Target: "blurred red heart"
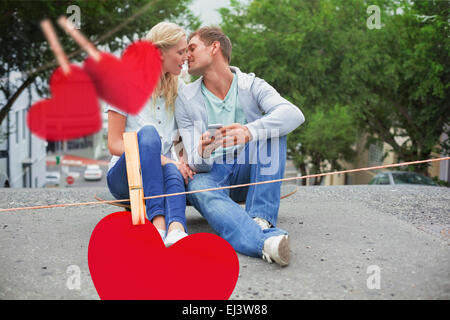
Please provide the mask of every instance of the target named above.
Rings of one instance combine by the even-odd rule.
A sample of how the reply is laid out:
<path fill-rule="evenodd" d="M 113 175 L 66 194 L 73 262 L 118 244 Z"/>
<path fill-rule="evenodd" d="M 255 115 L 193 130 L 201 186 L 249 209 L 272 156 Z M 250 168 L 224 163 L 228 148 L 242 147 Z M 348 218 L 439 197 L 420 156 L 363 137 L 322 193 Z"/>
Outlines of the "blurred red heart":
<path fill-rule="evenodd" d="M 84 63 L 84 69 L 91 77 L 95 85 L 100 98 L 112 105 L 130 114 L 138 114 L 150 97 L 159 80 L 161 73 L 161 59 L 159 51 L 150 41 L 138 41 L 128 46 L 120 60 L 110 54 L 102 52 L 101 59 L 97 62 L 91 57 L 87 58 Z"/>
<path fill-rule="evenodd" d="M 182 239 L 167 249 L 156 229 L 147 219 L 144 225 L 132 225 L 130 212 L 116 212 L 105 217 L 96 226 L 91 235 L 88 250 L 88 261 L 90 273 L 94 284 L 101 299 L 153 299 L 158 300 L 165 299 L 182 300 L 228 299 L 234 290 L 237 281 L 239 270 L 239 262 L 235 251 L 228 242 L 216 235 L 207 233 L 192 234 Z"/>
<path fill-rule="evenodd" d="M 53 98 L 41 100 L 32 105 L 27 115 L 27 123 L 29 128 L 34 134 L 43 139 L 50 141 L 60 141 L 78 138 L 98 132 L 102 126 L 102 122 L 100 114 L 100 109 L 96 92 L 90 77 L 80 68 L 74 65 L 70 65 L 71 72 L 65 76 L 61 68 L 57 68 L 53 73 L 50 79 L 50 90 Z"/>

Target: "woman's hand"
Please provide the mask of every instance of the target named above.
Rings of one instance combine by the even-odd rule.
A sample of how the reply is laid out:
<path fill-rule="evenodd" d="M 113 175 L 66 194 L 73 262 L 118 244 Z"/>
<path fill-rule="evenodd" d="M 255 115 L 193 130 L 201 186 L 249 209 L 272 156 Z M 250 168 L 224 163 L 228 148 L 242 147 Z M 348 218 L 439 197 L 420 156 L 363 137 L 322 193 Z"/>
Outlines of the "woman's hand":
<path fill-rule="evenodd" d="M 174 165 L 175 164 L 182 175 L 185 181 L 186 186 L 187 185 L 189 181 L 188 178 L 194 179 L 193 178 L 196 173 L 190 168 L 188 164 L 187 164 L 182 160 L 178 162 L 174 161 Z"/>
<path fill-rule="evenodd" d="M 193 177 L 196 173 L 190 168 L 188 164 L 186 164 L 183 160 L 177 161 L 161 156 L 161 160 L 162 166 L 167 165 L 165 164 L 171 163 L 175 165 L 183 177 L 184 180 L 186 185 L 189 183 L 188 178 L 194 179 L 193 178 Z"/>

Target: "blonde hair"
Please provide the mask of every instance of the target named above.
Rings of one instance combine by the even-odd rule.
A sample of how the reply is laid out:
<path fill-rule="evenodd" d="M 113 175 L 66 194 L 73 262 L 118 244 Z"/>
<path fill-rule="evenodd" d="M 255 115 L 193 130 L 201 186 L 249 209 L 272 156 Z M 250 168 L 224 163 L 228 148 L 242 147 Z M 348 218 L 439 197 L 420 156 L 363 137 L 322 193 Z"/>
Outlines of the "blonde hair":
<path fill-rule="evenodd" d="M 160 22 L 149 31 L 144 39 L 150 41 L 163 52 L 175 46 L 186 34 L 184 30 L 181 27 L 174 23 L 166 22 Z M 173 114 L 175 101 L 178 93 L 178 76 L 167 73 L 162 75 L 160 80 L 152 95 L 153 106 L 155 106 L 157 97 L 162 94 L 165 98 L 165 107 Z"/>

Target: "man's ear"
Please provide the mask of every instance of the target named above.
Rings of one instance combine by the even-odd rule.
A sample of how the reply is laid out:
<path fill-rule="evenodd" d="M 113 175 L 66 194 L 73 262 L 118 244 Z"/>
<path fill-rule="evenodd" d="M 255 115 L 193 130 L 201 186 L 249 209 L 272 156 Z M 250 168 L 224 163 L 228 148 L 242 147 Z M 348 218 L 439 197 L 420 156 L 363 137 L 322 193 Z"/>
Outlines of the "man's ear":
<path fill-rule="evenodd" d="M 218 53 L 218 51 L 219 53 L 221 49 L 220 46 L 220 42 L 218 41 L 214 41 L 212 44 L 212 54 L 214 55 Z"/>

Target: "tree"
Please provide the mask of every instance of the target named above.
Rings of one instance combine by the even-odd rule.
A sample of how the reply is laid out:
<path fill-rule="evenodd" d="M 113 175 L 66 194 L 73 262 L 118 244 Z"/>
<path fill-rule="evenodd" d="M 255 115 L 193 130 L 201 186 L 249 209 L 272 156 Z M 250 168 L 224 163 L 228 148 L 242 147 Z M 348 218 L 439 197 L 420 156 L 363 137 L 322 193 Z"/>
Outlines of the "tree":
<path fill-rule="evenodd" d="M 351 155 L 352 142 L 347 140 L 338 152 L 324 153 L 320 146 L 333 146 L 342 135 L 319 134 L 314 128 L 321 127 L 314 124 L 309 128 L 308 121 L 317 122 L 322 120 L 324 129 L 329 118 L 321 116 L 337 105 L 344 106 L 354 124 L 344 121 L 349 127 L 342 131 L 363 130 L 369 134 L 369 141 L 382 141 L 390 145 L 401 162 L 430 158 L 434 151 L 450 151 L 449 139 L 440 143 L 441 133 L 450 133 L 448 100 L 449 86 L 449 60 L 450 43 L 448 18 L 450 2 L 446 1 L 433 1 L 355 0 L 350 3 L 346 0 L 307 0 L 301 1 L 281 0 L 277 1 L 255 0 L 245 7 L 236 1 L 231 1 L 231 8 L 221 10 L 224 31 L 229 35 L 233 43 L 233 63 L 267 80 L 284 96 L 300 107 L 305 114 L 306 123 L 288 137 L 290 152 L 303 174 L 308 163 L 318 171 L 317 163 L 328 162 L 334 168 L 343 155 Z M 367 25 L 367 8 L 371 5 L 379 6 L 381 17 L 381 29 L 370 29 Z M 413 168 L 426 174 L 427 164 Z M 306 132 L 316 132 L 318 137 Z"/>
<path fill-rule="evenodd" d="M 340 161 L 344 160 L 349 162 L 353 160 L 356 155 L 356 151 L 348 146 L 353 146 L 357 132 L 357 128 L 354 124 L 356 120 L 353 114 L 348 107 L 337 105 L 333 107 L 325 110 L 321 109 L 317 109 L 309 115 L 309 120 L 301 130 L 295 130 L 289 137 L 288 141 L 289 149 L 296 151 L 291 153 L 294 161 L 300 168 L 302 172 L 306 172 L 306 163 L 310 164 L 312 172 L 324 172 L 330 166 L 332 170 L 342 170 Z M 315 185 L 320 185 L 323 177 L 319 177 L 313 181 Z M 306 180 L 302 180 L 302 184 L 306 184 Z M 323 144 L 325 140 L 328 144 Z M 325 163 L 324 159 L 328 160 Z"/>
<path fill-rule="evenodd" d="M 51 1 L 53 0 L 27 1 L 8 0 L 0 2 L 1 13 L 0 18 L 0 28 L 2 32 L 0 36 L 0 89 L 6 102 L 1 104 L 0 115 L 0 123 L 4 120 L 16 99 L 31 83 L 40 94 L 48 92 L 48 79 L 50 74 L 57 66 L 54 57 L 40 28 L 40 21 L 46 18 L 50 19 L 54 22 L 61 15 L 67 15 L 67 8 L 71 5 L 79 6 L 81 14 L 81 30 L 95 44 L 111 52 L 122 49 L 137 37 L 141 37 L 155 24 L 166 19 L 194 29 L 199 25 L 199 21 L 189 10 L 187 6 L 192 0 L 156 0 L 152 1 L 142 0 L 111 0 L 105 1 L 69 0 Z M 66 54 L 74 61 L 82 61 L 85 55 L 75 42 L 65 35 L 61 28 L 54 26 Z M 21 73 L 19 79 L 12 81 L 9 76 L 14 73 Z"/>
<path fill-rule="evenodd" d="M 345 100 L 341 97 L 344 91 L 340 79 L 340 65 L 345 49 L 340 41 L 337 16 L 338 12 L 330 1 L 309 0 L 305 1 L 281 1 L 255 0 L 245 7 L 236 1 L 231 1 L 231 9 L 221 9 L 223 22 L 222 27 L 233 43 L 233 51 L 232 64 L 236 65 L 248 72 L 255 72 L 257 76 L 263 78 L 270 83 L 285 97 L 300 108 L 305 115 L 306 122 L 288 136 L 288 153 L 293 159 L 295 164 L 303 174 L 320 173 L 329 164 L 332 170 L 340 168 L 339 160 L 352 160 L 355 154 L 352 147 L 356 140 L 357 124 L 351 109 L 345 106 Z M 308 163 L 311 170 L 307 171 Z M 315 183 L 321 183 L 318 178 Z"/>
<path fill-rule="evenodd" d="M 433 152 L 450 152 L 449 139 L 441 143 L 440 138 L 443 133 L 450 134 L 450 110 L 448 102 L 450 72 L 449 57 L 450 46 L 448 17 L 450 10 L 450 3 L 446 1 L 416 1 L 388 2 L 378 2 L 382 10 L 382 21 L 384 26 L 378 30 L 364 30 L 361 44 L 352 48 L 344 58 L 345 72 L 342 77 L 349 89 L 348 94 L 354 101 L 353 106 L 366 130 L 374 139 L 388 143 L 393 149 L 400 161 L 411 161 L 431 158 Z M 427 174 L 428 163 L 410 169 Z M 393 2 L 398 8 L 393 7 Z"/>

